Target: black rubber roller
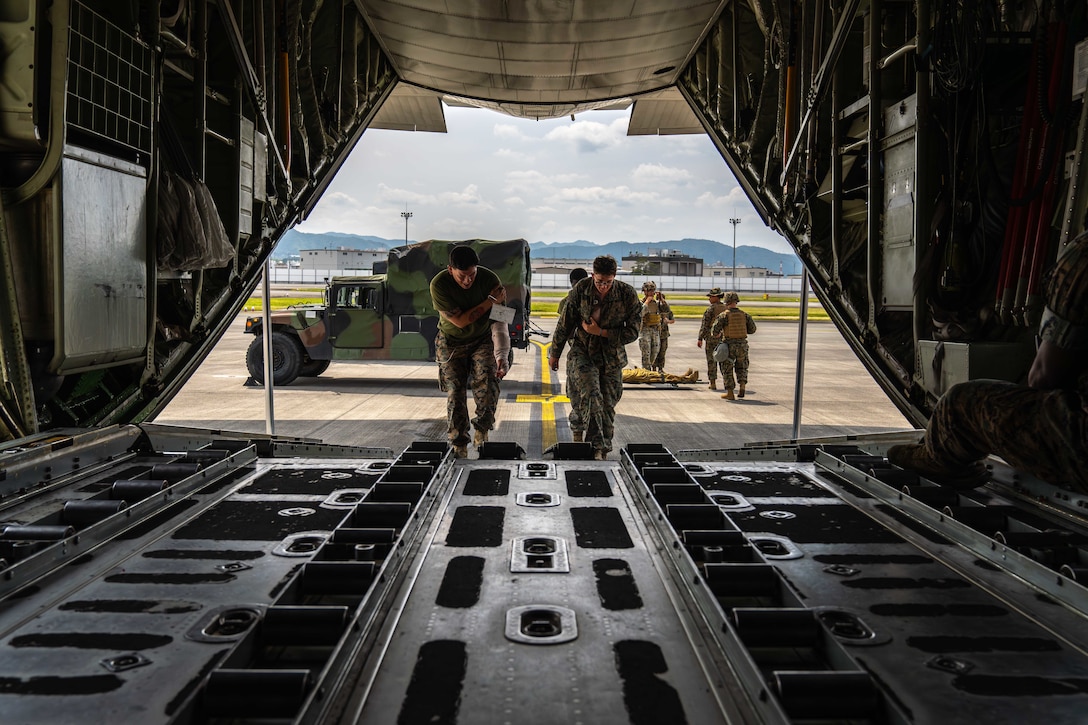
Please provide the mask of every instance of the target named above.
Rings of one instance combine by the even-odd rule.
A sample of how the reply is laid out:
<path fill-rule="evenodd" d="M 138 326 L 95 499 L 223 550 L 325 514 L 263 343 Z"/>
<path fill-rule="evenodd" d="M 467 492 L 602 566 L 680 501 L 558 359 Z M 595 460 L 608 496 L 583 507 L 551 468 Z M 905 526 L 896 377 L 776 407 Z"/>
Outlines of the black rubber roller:
<path fill-rule="evenodd" d="M 319 561 L 311 561 L 304 566 L 301 578 L 301 588 L 306 595 L 361 595 L 367 591 L 374 579 L 376 568 L 373 562 L 345 561 L 341 562 Z"/>
<path fill-rule="evenodd" d="M 78 528 L 92 525 L 124 510 L 128 505 L 126 501 L 120 500 L 109 500 L 91 499 L 93 500 L 69 501 L 64 504 L 61 514 L 62 522 Z"/>
<path fill-rule="evenodd" d="M 330 541 L 335 543 L 356 544 L 392 544 L 396 537 L 396 528 L 360 528 L 342 527 L 335 529 L 332 533 Z"/>
<path fill-rule="evenodd" d="M 1075 581 L 1088 584 L 1088 567 L 1084 566 L 1066 564 L 1060 567 L 1060 573 L 1064 576 Z"/>
<path fill-rule="evenodd" d="M 110 487 L 110 498 L 115 500 L 138 501 L 149 497 L 165 489 L 171 484 L 166 479 L 152 480 L 140 479 L 138 480 L 117 480 Z"/>
<path fill-rule="evenodd" d="M 917 477 L 915 473 L 915 482 L 902 486 L 903 493 L 928 506 L 939 509 L 946 506 L 953 507 L 957 506 L 959 502 L 959 494 L 955 488 L 944 486 L 931 486 L 917 485 Z"/>
<path fill-rule="evenodd" d="M 308 670 L 284 670 L 220 669 L 211 672 L 203 690 L 203 704 L 206 715 L 213 718 L 228 717 L 239 717 L 247 719 L 266 718 L 293 720 L 305 701 L 310 684 L 310 674 Z"/>
<path fill-rule="evenodd" d="M 827 719 L 846 720 L 850 719 L 867 720 L 877 715 L 880 702 L 879 693 L 867 672 L 775 671 L 772 677 L 783 707 L 792 720 Z"/>
<path fill-rule="evenodd" d="M 0 540 L 17 541 L 55 541 L 66 538 L 75 534 L 75 529 L 69 525 L 54 525 L 28 524 L 26 525 L 8 525 L 0 529 Z"/>
<path fill-rule="evenodd" d="M 323 607 L 317 606 L 274 606 L 266 609 L 261 625 L 261 643 L 266 646 L 327 646 L 336 644 L 344 633 L 348 622 L 348 608 L 340 606 Z"/>
<path fill-rule="evenodd" d="M 822 630 L 812 610 L 801 608 L 745 608 L 739 607 L 732 610 L 736 629 L 741 639 L 747 647 L 770 647 L 815 648 L 822 644 Z"/>
<path fill-rule="evenodd" d="M 165 479 L 173 483 L 177 482 L 194 475 L 199 472 L 202 466 L 198 463 L 168 463 L 158 464 L 152 467 L 149 476 L 152 479 Z"/>
<path fill-rule="evenodd" d="M 707 584 L 713 594 L 720 597 L 756 597 L 779 598 L 781 590 L 779 578 L 774 567 L 766 564 L 707 563 L 704 568 Z"/>

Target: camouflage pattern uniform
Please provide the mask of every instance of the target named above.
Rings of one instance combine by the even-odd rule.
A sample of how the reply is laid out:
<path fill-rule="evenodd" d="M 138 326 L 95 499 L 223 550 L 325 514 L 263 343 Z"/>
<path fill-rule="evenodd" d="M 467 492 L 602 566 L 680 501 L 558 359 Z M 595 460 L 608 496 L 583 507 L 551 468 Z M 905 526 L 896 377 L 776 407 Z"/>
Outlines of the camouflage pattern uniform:
<path fill-rule="evenodd" d="M 711 337 L 728 344 L 730 358 L 720 363 L 723 376 L 723 390 L 732 390 L 736 384 L 746 385 L 748 381 L 749 357 L 749 346 L 746 335 L 756 332 L 756 325 L 751 315 L 738 308 L 732 307 L 719 314 L 711 326 Z M 734 381 L 734 370 L 737 375 Z"/>
<path fill-rule="evenodd" d="M 573 377 L 571 365 L 571 356 L 568 354 L 566 372 L 567 380 L 566 391 L 570 404 L 570 410 L 568 414 L 568 424 L 572 433 L 584 433 L 585 427 L 581 417 L 579 388 L 572 384 Z M 561 318 L 570 297 L 569 293 L 559 301 L 557 309 L 557 319 Z"/>
<path fill-rule="evenodd" d="M 1015 468 L 1027 472 L 1054 485 L 1081 493 L 1088 493 L 1088 233 L 1073 240 L 1047 276 L 1046 308 L 1038 335 L 1043 342 L 1069 353 L 1072 366 L 1057 384 L 1062 387 L 1044 389 L 995 380 L 974 380 L 953 385 L 937 402 L 920 445 L 893 446 L 888 452 L 889 461 L 956 485 L 956 478 L 980 466 L 978 462 L 993 453 Z M 966 481 L 967 488 L 983 483 Z"/>
<path fill-rule="evenodd" d="M 724 363 L 720 363 L 714 360 L 712 355 L 714 350 L 721 339 L 712 333 L 712 326 L 719 314 L 728 308 L 723 302 L 710 303 L 703 315 L 698 337 L 698 341 L 704 341 L 704 350 L 707 363 L 707 372 L 709 381 L 713 384 L 716 380 L 720 368 L 724 379 L 726 373 Z"/>
<path fill-rule="evenodd" d="M 485 315 L 468 327 L 460 330 L 443 318 L 439 322 L 439 330 L 435 341 L 436 359 L 440 367 L 440 380 L 447 393 L 447 412 L 448 438 L 452 446 L 466 446 L 471 440 L 470 425 L 478 431 L 487 432 L 494 428 L 499 389 L 490 319 Z M 431 293 L 436 311 L 450 311 L 437 298 L 441 295 L 469 295 L 464 303 L 468 309 L 486 300 L 492 289 L 500 283 L 496 274 L 482 266 L 478 266 L 476 278 L 470 290 L 462 290 L 446 269 L 438 273 L 431 283 Z M 471 386 L 477 414 L 470 421 L 467 404 L 467 389 Z"/>
<path fill-rule="evenodd" d="M 646 369 L 653 369 L 660 353 L 661 339 L 661 328 L 665 314 L 670 311 L 668 303 L 663 300 L 652 300 L 642 304 L 642 325 L 639 340 L 639 344 L 641 355 L 641 368 Z"/>
<path fill-rule="evenodd" d="M 617 279 L 599 303 L 601 308 L 598 325 L 608 332 L 608 337 L 588 335 L 580 324 L 591 319 L 598 300 L 593 281 L 591 277 L 577 283 L 568 295 L 568 302 L 556 324 L 550 357 L 559 357 L 569 341 L 570 347 L 567 364 L 567 388 L 579 388 L 579 414 L 586 427 L 586 441 L 592 443 L 595 450 L 605 453 L 611 451 L 614 428 L 615 409 L 622 395 L 622 374 L 627 362 L 625 346 L 639 338 L 642 308 L 635 288 Z"/>
<path fill-rule="evenodd" d="M 965 469 L 993 452 L 1011 465 L 1058 486 L 1088 494 L 1088 395 L 1088 372 L 1080 376 L 1078 389 L 1041 390 L 1004 381 L 990 380 L 969 381 L 952 386 L 939 400 L 930 419 L 923 442 L 934 459 L 953 469 Z"/>
<path fill-rule="evenodd" d="M 657 371 L 664 372 L 665 360 L 668 344 L 668 339 L 670 335 L 669 326 L 670 328 L 669 320 L 675 319 L 674 314 L 670 308 L 662 315 L 661 324 L 661 331 L 660 335 L 661 339 L 659 352 L 653 366 Z"/>

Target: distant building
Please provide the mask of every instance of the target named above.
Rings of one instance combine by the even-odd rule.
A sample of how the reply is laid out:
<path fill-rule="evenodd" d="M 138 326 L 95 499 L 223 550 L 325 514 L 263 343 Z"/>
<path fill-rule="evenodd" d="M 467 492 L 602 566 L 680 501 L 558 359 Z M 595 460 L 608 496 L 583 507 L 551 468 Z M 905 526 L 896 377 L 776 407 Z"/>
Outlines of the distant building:
<path fill-rule="evenodd" d="M 766 268 L 738 265 L 736 268 L 736 277 L 748 279 L 755 278 L 781 277 L 781 273 L 775 273 Z M 716 278 L 732 278 L 734 270 L 732 266 L 707 266 L 704 272 L 704 276 Z"/>
<path fill-rule="evenodd" d="M 678 250 L 652 250 L 647 253 L 633 253 L 622 257 L 623 267 L 636 275 L 673 276 L 703 276 L 703 259 L 691 257 Z"/>
<path fill-rule="evenodd" d="M 301 261 L 300 265 L 303 270 L 318 270 L 367 271 L 372 270 L 375 262 L 385 262 L 388 257 L 388 250 L 361 250 L 341 248 L 337 249 L 318 249 L 300 250 Z"/>

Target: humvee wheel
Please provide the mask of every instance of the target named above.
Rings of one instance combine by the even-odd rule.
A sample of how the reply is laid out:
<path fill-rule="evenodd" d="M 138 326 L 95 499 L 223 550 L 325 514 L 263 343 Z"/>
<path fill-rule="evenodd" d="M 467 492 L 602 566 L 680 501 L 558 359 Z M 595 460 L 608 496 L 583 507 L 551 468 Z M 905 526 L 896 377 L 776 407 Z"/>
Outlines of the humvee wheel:
<path fill-rule="evenodd" d="M 321 375 L 330 366 L 331 360 L 310 360 L 302 363 L 300 367 L 299 376 L 304 377 L 316 377 Z"/>
<path fill-rule="evenodd" d="M 273 372 L 273 383 L 278 386 L 290 384 L 299 376 L 303 352 L 301 344 L 296 338 L 282 332 L 272 332 L 272 342 L 273 356 L 272 360 Z M 247 350 L 246 363 L 250 376 L 258 383 L 264 384 L 264 345 L 263 336 L 256 336 Z"/>

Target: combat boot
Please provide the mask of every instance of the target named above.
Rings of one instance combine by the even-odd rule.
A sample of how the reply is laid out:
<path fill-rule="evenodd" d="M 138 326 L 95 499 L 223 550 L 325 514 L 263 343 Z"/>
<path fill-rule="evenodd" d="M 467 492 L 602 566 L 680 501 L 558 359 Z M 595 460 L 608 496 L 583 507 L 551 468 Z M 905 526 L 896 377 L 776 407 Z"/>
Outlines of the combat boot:
<path fill-rule="evenodd" d="M 709 381 L 709 390 L 717 390 L 716 381 L 716 379 L 712 378 Z"/>
<path fill-rule="evenodd" d="M 594 460 L 602 461 L 607 460 L 607 451 L 602 449 L 596 449 L 594 453 Z"/>
<path fill-rule="evenodd" d="M 468 458 L 467 446 L 465 445 L 453 445 L 453 452 L 454 458 Z"/>
<path fill-rule="evenodd" d="M 976 462 L 966 464 L 948 463 L 936 459 L 924 444 L 912 444 L 894 445 L 887 450 L 887 458 L 890 463 L 904 469 L 913 471 L 937 483 L 951 486 L 958 489 L 967 489 L 976 488 L 986 483 L 990 475 L 984 464 Z"/>
<path fill-rule="evenodd" d="M 474 439 L 473 443 L 475 447 L 479 447 L 488 440 L 488 431 L 484 430 L 477 429 L 474 434 Z"/>
<path fill-rule="evenodd" d="M 725 393 L 720 396 L 722 399 L 731 400 L 735 400 L 734 389 L 728 389 Z"/>
<path fill-rule="evenodd" d="M 737 395 L 738 398 L 744 398 L 745 396 L 745 384 L 741 384 L 740 383 L 739 388 Z"/>
<path fill-rule="evenodd" d="M 572 431 L 572 436 L 573 442 L 584 442 L 584 431 Z"/>

